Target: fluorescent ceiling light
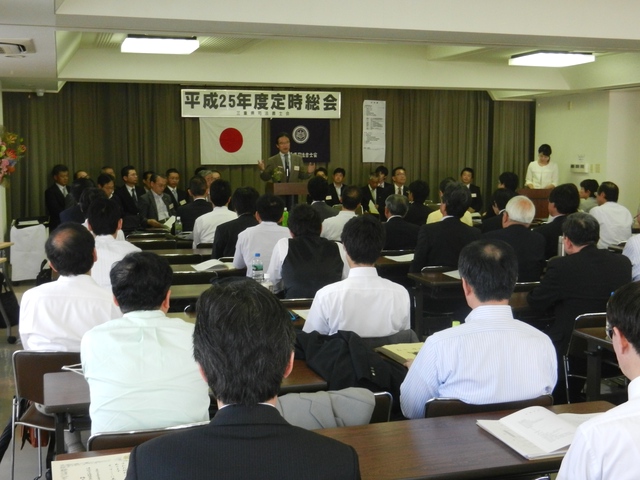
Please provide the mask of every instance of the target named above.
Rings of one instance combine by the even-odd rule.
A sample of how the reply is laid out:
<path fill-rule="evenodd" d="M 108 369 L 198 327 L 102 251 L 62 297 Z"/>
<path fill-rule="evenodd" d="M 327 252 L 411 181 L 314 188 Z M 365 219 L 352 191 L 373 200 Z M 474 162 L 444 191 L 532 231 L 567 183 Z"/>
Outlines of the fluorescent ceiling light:
<path fill-rule="evenodd" d="M 199 42 L 196 37 L 180 38 L 156 37 L 136 35 L 128 35 L 121 45 L 121 53 L 128 53 L 166 54 L 189 54 L 199 48 Z"/>
<path fill-rule="evenodd" d="M 509 65 L 526 66 L 551 67 L 563 67 L 577 65 L 586 63 L 595 62 L 594 54 L 586 53 L 555 52 L 549 51 L 537 51 L 524 54 L 516 55 L 512 56 L 509 60 Z"/>

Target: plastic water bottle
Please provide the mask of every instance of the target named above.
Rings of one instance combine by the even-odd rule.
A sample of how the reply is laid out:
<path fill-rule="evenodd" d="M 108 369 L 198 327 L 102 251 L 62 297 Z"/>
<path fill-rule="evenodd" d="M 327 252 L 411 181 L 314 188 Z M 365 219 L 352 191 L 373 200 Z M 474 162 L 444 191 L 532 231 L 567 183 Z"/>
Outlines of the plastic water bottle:
<path fill-rule="evenodd" d="M 252 271 L 252 278 L 258 282 L 263 284 L 264 278 L 263 264 L 260 257 L 260 253 L 255 253 L 254 258 L 251 265 Z"/>
<path fill-rule="evenodd" d="M 179 215 L 176 219 L 174 226 L 175 228 L 175 234 L 177 235 L 183 232 L 183 226 L 180 218 Z"/>
<path fill-rule="evenodd" d="M 286 207 L 285 206 L 282 218 L 282 225 L 283 227 L 287 227 L 288 225 L 288 220 L 289 212 L 288 212 Z"/>

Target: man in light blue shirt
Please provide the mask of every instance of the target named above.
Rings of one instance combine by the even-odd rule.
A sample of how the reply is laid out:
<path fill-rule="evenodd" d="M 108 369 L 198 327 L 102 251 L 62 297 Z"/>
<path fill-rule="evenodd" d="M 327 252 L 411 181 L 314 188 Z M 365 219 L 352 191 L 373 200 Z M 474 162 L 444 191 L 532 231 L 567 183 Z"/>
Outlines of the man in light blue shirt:
<path fill-rule="evenodd" d="M 472 310 L 461 326 L 441 331 L 429 337 L 413 362 L 401 387 L 400 400 L 403 414 L 408 418 L 424 418 L 425 403 L 430 399 L 441 397 L 456 398 L 471 404 L 486 404 L 528 399 L 551 393 L 557 381 L 557 364 L 554 346 L 547 335 L 528 325 L 513 318 L 509 300 L 515 286 L 518 270 L 517 259 L 512 247 L 499 240 L 482 239 L 468 244 L 461 252 L 458 265 L 465 297 Z"/>

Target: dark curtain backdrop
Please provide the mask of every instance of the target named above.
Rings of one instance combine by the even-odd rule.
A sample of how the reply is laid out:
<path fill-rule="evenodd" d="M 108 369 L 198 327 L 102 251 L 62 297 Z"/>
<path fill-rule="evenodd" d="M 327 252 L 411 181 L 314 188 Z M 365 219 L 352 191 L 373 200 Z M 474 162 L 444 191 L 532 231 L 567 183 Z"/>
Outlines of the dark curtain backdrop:
<path fill-rule="evenodd" d="M 173 166 L 182 173 L 182 187 L 186 185 L 189 177 L 200 164 L 199 119 L 180 117 L 180 85 L 92 83 L 69 83 L 57 94 L 47 94 L 41 98 L 29 93 L 3 93 L 5 128 L 24 137 L 29 151 L 8 182 L 9 220 L 44 214 L 44 191 L 51 181 L 50 172 L 54 164 L 65 163 L 71 171 L 87 170 L 94 179 L 103 165 L 113 166 L 117 172 L 125 165 L 132 164 L 141 172 L 148 169 L 162 172 Z M 437 201 L 437 185 L 446 176 L 457 177 L 464 166 L 475 168 L 477 183 L 486 199 L 495 187 L 499 173 L 506 170 L 515 171 L 523 181 L 527 163 L 531 161 L 535 102 L 493 102 L 485 92 L 382 89 L 342 89 L 341 119 L 331 120 L 331 169 L 341 166 L 347 170 L 346 184 L 365 185 L 369 171 L 379 165 L 362 163 L 362 106 L 364 100 L 384 100 L 387 111 L 385 164 L 390 170 L 395 166 L 404 166 L 409 181 L 422 178 L 430 184 L 432 200 Z M 265 191 L 255 165 L 239 166 L 213 166 L 235 187 L 247 185 Z M 269 151 L 269 120 L 263 120 L 262 158 L 267 158 Z"/>

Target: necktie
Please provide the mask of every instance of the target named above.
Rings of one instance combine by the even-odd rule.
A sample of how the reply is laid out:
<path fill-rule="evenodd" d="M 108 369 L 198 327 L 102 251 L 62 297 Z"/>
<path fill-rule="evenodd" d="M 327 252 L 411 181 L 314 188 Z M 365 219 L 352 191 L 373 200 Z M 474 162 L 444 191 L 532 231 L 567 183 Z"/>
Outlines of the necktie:
<path fill-rule="evenodd" d="M 290 169 L 289 160 L 289 156 L 288 154 L 284 154 L 285 168 L 285 172 L 287 180 L 288 182 L 290 175 Z"/>
<path fill-rule="evenodd" d="M 397 195 L 401 195 L 402 194 L 401 191 L 401 187 L 396 187 L 396 193 Z"/>
<path fill-rule="evenodd" d="M 136 193 L 135 188 L 132 188 L 131 191 L 131 195 L 134 200 L 134 201 L 137 205 L 137 197 Z"/>

